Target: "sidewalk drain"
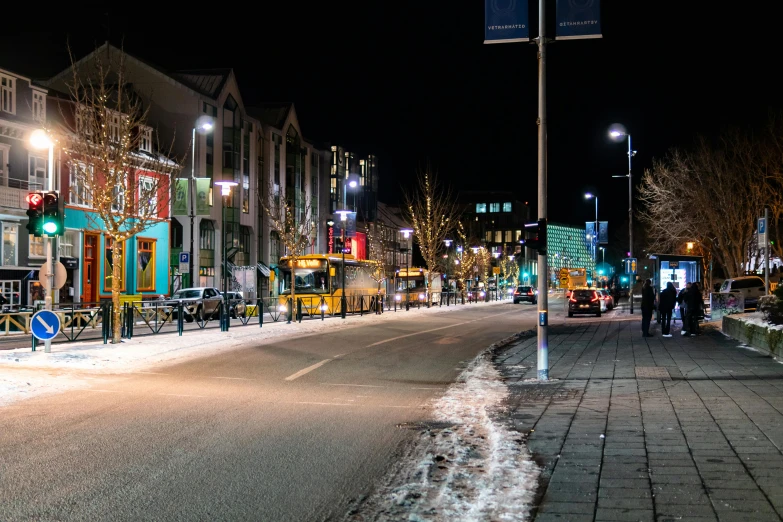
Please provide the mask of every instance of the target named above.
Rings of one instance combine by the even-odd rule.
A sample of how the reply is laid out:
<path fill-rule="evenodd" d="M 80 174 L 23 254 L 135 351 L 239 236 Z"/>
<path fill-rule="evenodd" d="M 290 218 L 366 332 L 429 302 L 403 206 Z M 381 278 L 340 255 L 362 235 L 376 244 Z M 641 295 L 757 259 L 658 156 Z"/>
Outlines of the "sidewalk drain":
<path fill-rule="evenodd" d="M 635 373 L 637 379 L 644 379 L 667 380 L 672 380 L 670 375 L 666 367 L 652 366 L 654 367 L 635 367 Z"/>

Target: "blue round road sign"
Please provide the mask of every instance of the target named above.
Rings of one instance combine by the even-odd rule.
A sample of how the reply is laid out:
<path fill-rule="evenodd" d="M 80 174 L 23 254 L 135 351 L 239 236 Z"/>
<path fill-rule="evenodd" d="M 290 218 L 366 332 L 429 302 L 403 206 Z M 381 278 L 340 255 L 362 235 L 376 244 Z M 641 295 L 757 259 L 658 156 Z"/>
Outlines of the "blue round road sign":
<path fill-rule="evenodd" d="M 59 333 L 61 324 L 59 318 L 54 312 L 47 310 L 42 310 L 32 315 L 31 328 L 32 334 L 38 339 L 43 341 L 51 339 L 55 337 Z"/>

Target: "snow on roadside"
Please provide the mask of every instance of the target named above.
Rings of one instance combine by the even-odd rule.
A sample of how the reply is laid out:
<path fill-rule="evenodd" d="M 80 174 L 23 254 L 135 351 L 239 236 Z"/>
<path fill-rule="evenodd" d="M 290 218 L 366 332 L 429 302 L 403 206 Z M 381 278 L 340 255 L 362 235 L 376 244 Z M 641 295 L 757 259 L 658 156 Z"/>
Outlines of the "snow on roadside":
<path fill-rule="evenodd" d="M 379 488 L 374 495 L 355 511 L 354 519 L 384 521 L 400 520 L 444 522 L 453 520 L 468 521 L 520 521 L 528 518 L 536 487 L 539 469 L 531 459 L 518 433 L 494 418 L 508 395 L 508 390 L 491 361 L 491 351 L 486 351 L 471 363 L 459 378 L 433 406 L 435 420 L 449 427 L 432 428 L 424 432 L 389 484 Z"/>

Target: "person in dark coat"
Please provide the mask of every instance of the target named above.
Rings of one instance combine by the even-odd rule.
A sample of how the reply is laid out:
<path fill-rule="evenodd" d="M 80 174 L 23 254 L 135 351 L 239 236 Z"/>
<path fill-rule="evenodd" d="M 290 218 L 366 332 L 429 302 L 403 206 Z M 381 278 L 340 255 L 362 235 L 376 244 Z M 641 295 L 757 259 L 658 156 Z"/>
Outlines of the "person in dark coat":
<path fill-rule="evenodd" d="M 677 300 L 677 292 L 672 282 L 668 282 L 666 288 L 659 294 L 659 306 L 658 308 L 660 313 L 663 337 L 672 337 L 670 333 L 670 329 L 673 309 Z"/>
<path fill-rule="evenodd" d="M 699 334 L 699 321 L 701 317 L 703 306 L 703 298 L 698 283 L 694 282 L 686 294 L 684 300 L 686 304 L 686 320 L 683 324 L 683 330 L 687 327 L 687 331 L 691 336 Z"/>
<path fill-rule="evenodd" d="M 681 335 L 685 335 L 687 333 L 686 312 L 686 304 L 685 297 L 691 286 L 691 282 L 687 282 L 685 287 L 681 289 L 677 296 L 677 303 L 680 309 L 680 319 L 682 323 L 682 328 Z"/>
<path fill-rule="evenodd" d="M 649 332 L 650 325 L 655 305 L 655 294 L 653 289 L 651 280 L 647 279 L 643 285 L 641 302 L 642 320 L 642 331 L 644 337 L 653 337 Z"/>

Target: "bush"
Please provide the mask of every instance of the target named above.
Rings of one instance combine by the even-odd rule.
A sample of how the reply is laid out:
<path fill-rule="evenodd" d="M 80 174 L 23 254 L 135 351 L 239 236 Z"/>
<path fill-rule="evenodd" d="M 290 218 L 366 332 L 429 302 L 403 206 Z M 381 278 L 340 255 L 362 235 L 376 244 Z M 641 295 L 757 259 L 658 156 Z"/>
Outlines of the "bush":
<path fill-rule="evenodd" d="M 778 289 L 775 290 L 775 295 L 763 296 L 759 298 L 757 306 L 758 310 L 763 314 L 765 321 L 772 324 L 783 324 L 783 299 L 778 294 Z"/>

